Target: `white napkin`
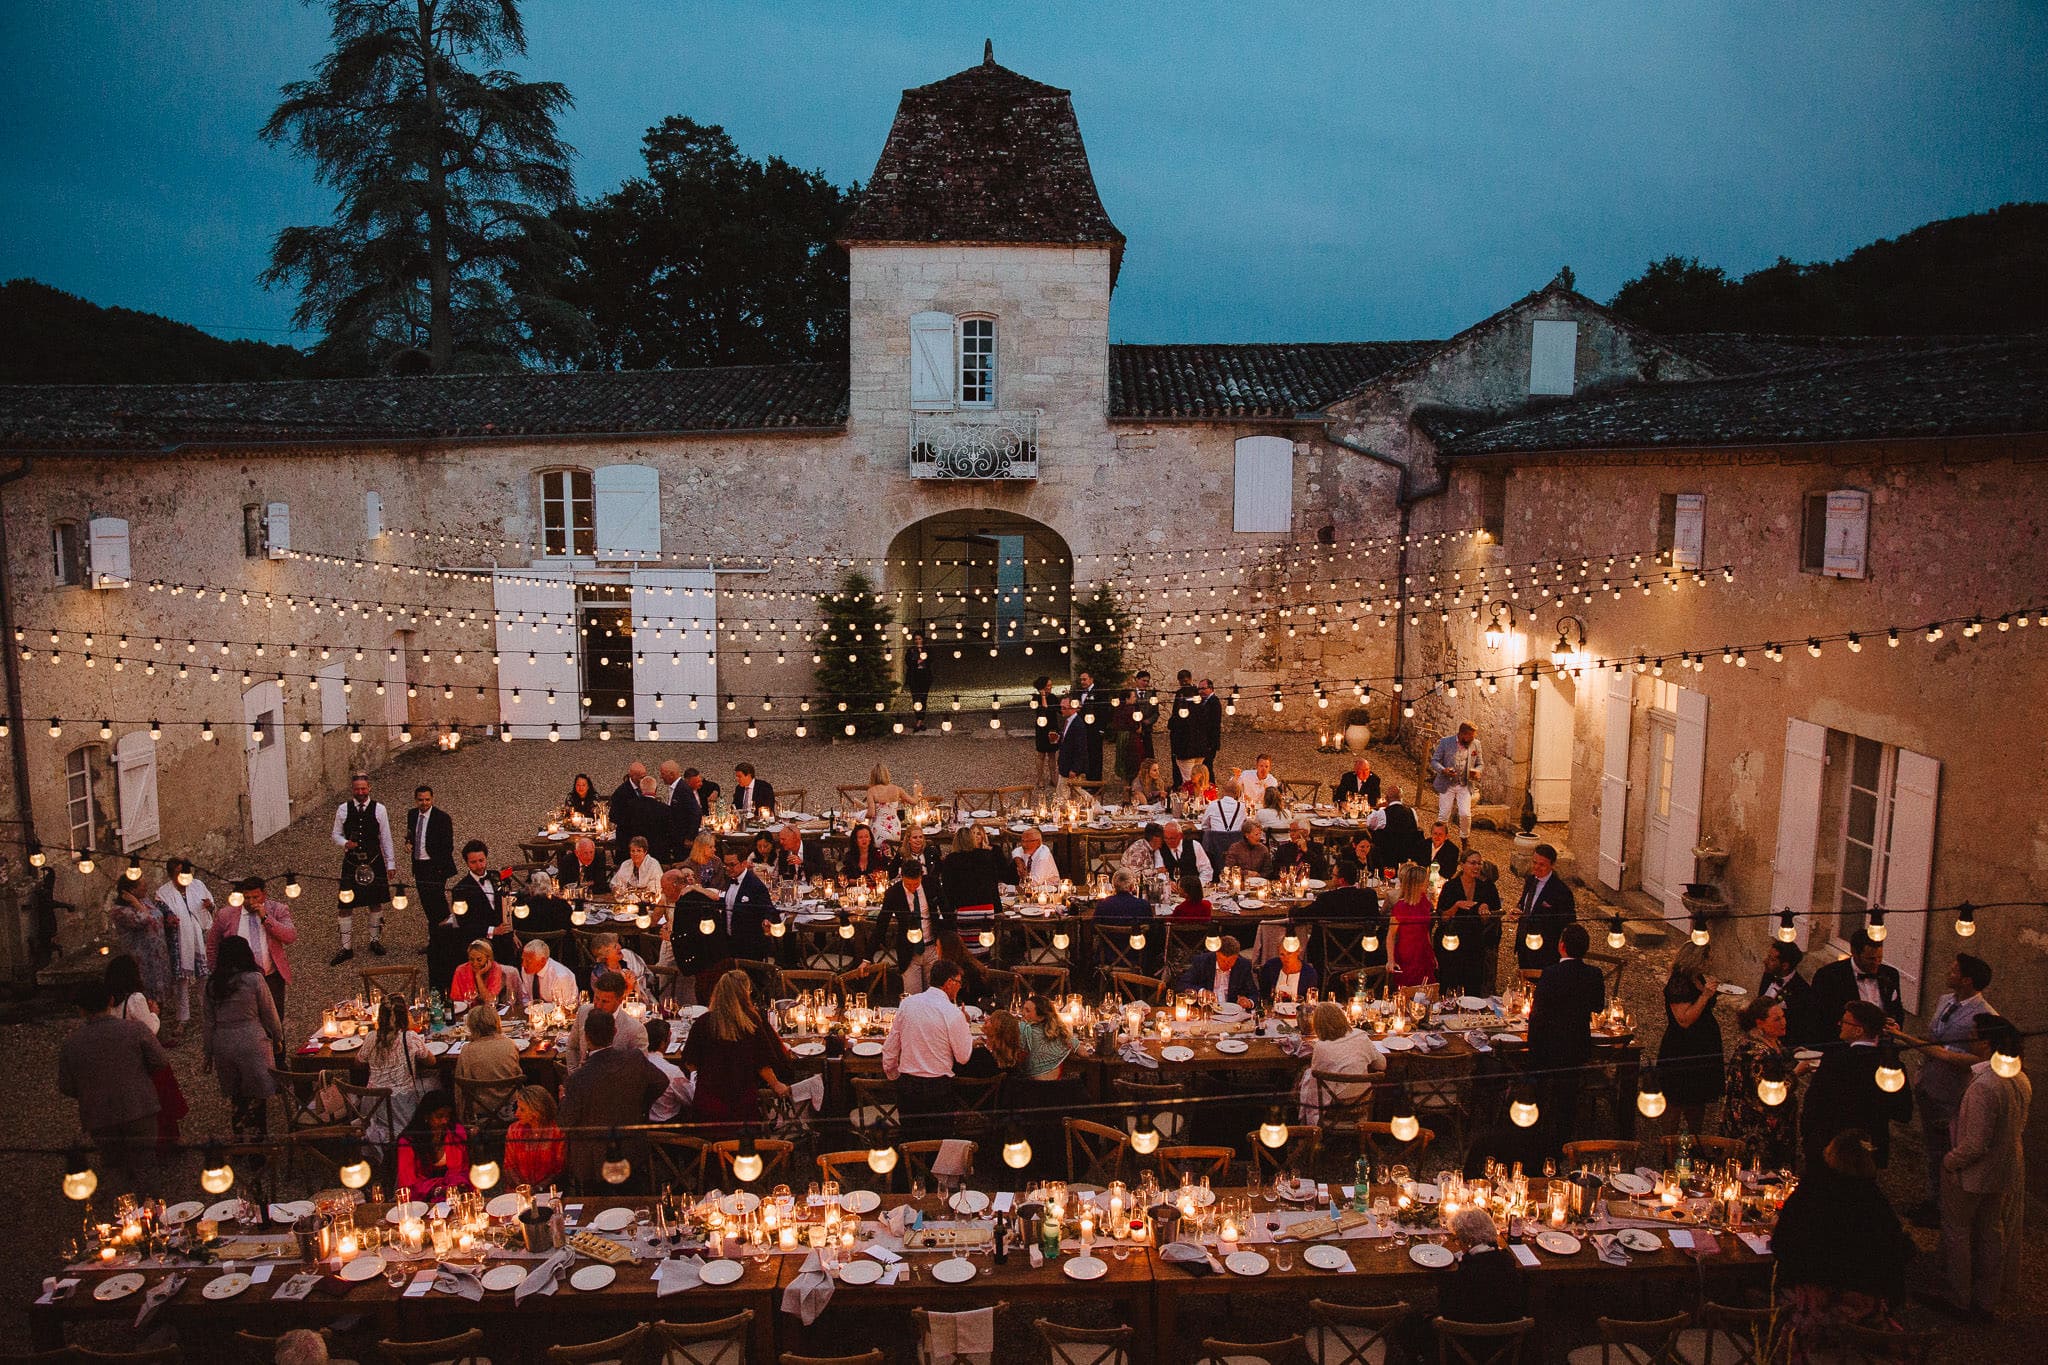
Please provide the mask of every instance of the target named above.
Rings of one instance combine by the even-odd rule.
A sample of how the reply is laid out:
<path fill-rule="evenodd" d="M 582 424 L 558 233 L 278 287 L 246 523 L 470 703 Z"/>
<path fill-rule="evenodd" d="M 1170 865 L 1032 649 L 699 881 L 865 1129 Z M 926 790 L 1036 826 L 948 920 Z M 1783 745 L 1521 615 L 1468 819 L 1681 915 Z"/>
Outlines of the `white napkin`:
<path fill-rule="evenodd" d="M 38 1305 L 48 1305 L 54 1302 L 60 1292 L 67 1297 L 81 1281 L 77 1277 L 72 1277 L 60 1279 L 53 1276 L 44 1278 L 42 1295 L 34 1301 Z"/>
<path fill-rule="evenodd" d="M 965 1140 L 945 1139 L 932 1167 L 934 1176 L 963 1176 L 968 1173 L 968 1164 L 970 1160 L 970 1144 Z"/>
<path fill-rule="evenodd" d="M 951 1365 L 956 1358 L 964 1359 L 971 1365 L 987 1365 L 993 1353 L 995 1317 L 994 1309 L 990 1307 L 955 1313 L 931 1312 L 927 1314 L 928 1331 L 927 1346 L 931 1365 Z"/>
<path fill-rule="evenodd" d="M 1135 1043 L 1127 1043 L 1119 1051 L 1119 1059 L 1126 1063 L 1156 1070 L 1159 1066 L 1158 1059 L 1150 1054 L 1145 1048 Z"/>
<path fill-rule="evenodd" d="M 1524 1243 L 1514 1242 L 1509 1244 L 1511 1251 L 1517 1260 L 1525 1267 L 1534 1268 L 1539 1265 L 1539 1260 L 1530 1247 Z"/>
<path fill-rule="evenodd" d="M 444 1264 L 439 1269 L 434 1285 L 436 1291 L 474 1301 L 482 1301 L 483 1289 L 475 1271 Z"/>
<path fill-rule="evenodd" d="M 815 1112 L 821 1110 L 824 1098 L 824 1077 L 822 1073 L 815 1073 L 801 1080 L 791 1087 L 791 1103 L 808 1102 Z"/>
<path fill-rule="evenodd" d="M 1357 1274 L 1357 1268 L 1351 1258 L 1349 1252 L 1339 1249 L 1342 1259 L 1340 1264 L 1334 1267 L 1335 1273 L 1346 1274 Z"/>
<path fill-rule="evenodd" d="M 135 1326 L 138 1331 L 145 1327 L 165 1302 L 176 1296 L 189 1278 L 183 1273 L 173 1273 L 160 1280 L 149 1289 L 136 1317 Z"/>
<path fill-rule="evenodd" d="M 800 1273 L 785 1290 L 782 1301 L 782 1311 L 797 1316 L 805 1326 L 812 1325 L 831 1300 L 835 1286 L 833 1279 L 821 1270 L 817 1253 L 813 1251 L 807 1255 Z"/>
<path fill-rule="evenodd" d="M 703 1262 L 699 1256 L 679 1259 L 665 1259 L 657 1263 L 653 1278 L 657 1287 L 657 1297 L 665 1297 L 700 1285 Z"/>
<path fill-rule="evenodd" d="M 1595 1234 L 1592 1238 L 1600 1259 L 1604 1262 L 1618 1266 L 1626 1266 L 1631 1264 L 1631 1257 L 1615 1235 Z"/>
<path fill-rule="evenodd" d="M 1736 1235 L 1752 1253 L 1760 1256 L 1773 1254 L 1772 1242 L 1768 1235 L 1749 1232 L 1741 1232 Z"/>
<path fill-rule="evenodd" d="M 538 1265 L 514 1290 L 514 1305 L 521 1303 L 534 1294 L 552 1295 L 556 1290 L 559 1276 L 573 1258 L 574 1252 L 564 1247 L 552 1254 Z"/>

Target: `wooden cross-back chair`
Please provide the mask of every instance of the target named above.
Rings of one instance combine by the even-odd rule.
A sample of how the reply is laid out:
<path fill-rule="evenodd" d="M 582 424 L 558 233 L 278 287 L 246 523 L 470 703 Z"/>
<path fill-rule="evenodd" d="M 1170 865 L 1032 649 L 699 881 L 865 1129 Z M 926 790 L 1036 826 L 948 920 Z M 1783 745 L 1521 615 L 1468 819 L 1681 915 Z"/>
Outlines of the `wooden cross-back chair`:
<path fill-rule="evenodd" d="M 1148 1111 L 1163 1141 L 1170 1141 L 1178 1136 L 1185 1128 L 1185 1119 L 1180 1103 L 1188 1097 L 1186 1085 L 1176 1082 L 1157 1082 L 1121 1077 L 1112 1078 L 1112 1094 L 1118 1102 L 1133 1105 Z M 1127 1132 L 1135 1131 L 1140 1115 L 1134 1113 L 1124 1118 L 1123 1125 Z"/>
<path fill-rule="evenodd" d="M 1779 1307 L 1750 1307 L 1727 1305 L 1709 1301 L 1700 1307 L 1700 1326 L 1679 1332 L 1677 1349 L 1688 1365 L 1771 1365 L 1779 1359 L 1780 1335 L 1784 1324 Z"/>
<path fill-rule="evenodd" d="M 1029 994 L 1043 995 L 1056 1000 L 1068 995 L 1071 976 L 1069 968 L 1063 966 L 1031 965 L 1020 964 L 1010 969 Z"/>
<path fill-rule="evenodd" d="M 1313 805 L 1318 799 L 1323 785 L 1320 780 L 1298 779 L 1282 779 L 1280 785 L 1290 805 Z"/>
<path fill-rule="evenodd" d="M 1227 1361 L 1239 1365 L 1246 1361 L 1256 1360 L 1268 1365 L 1311 1365 L 1303 1336 L 1297 1334 L 1278 1340 L 1262 1342 L 1237 1342 L 1216 1338 L 1204 1338 L 1201 1344 L 1203 1361 L 1219 1365 Z"/>
<path fill-rule="evenodd" d="M 1433 1321 L 1439 1345 L 1440 1365 L 1520 1365 L 1525 1344 L 1535 1325 L 1534 1319 L 1527 1317 L 1499 1323 L 1472 1323 L 1455 1321 L 1438 1316 Z"/>
<path fill-rule="evenodd" d="M 709 1144 L 707 1140 L 693 1135 L 656 1131 L 645 1133 L 657 1185 L 695 1192 L 703 1190 Z"/>
<path fill-rule="evenodd" d="M 1163 930 L 1150 921 L 1131 923 L 1105 923 L 1098 921 L 1091 923 L 1094 965 L 1098 974 L 1122 972 L 1141 975 L 1150 961 L 1163 961 Z M 1132 942 L 1134 935 L 1142 935 L 1144 940 L 1135 947 Z"/>
<path fill-rule="evenodd" d="M 1071 966 L 1080 923 L 1075 915 L 1061 915 L 1048 917 L 1004 918 L 998 925 L 1003 960 L 1014 969 L 1030 966 L 1037 969 L 1065 971 Z M 1065 941 L 1064 948 L 1058 943 L 1062 937 Z"/>
<path fill-rule="evenodd" d="M 909 1175 L 922 1179 L 930 1186 L 937 1184 L 933 1167 L 939 1156 L 945 1139 L 918 1139 L 897 1144 L 901 1165 L 907 1169 Z M 972 1171 L 979 1144 L 968 1140 L 966 1156 L 968 1171 Z M 964 1175 L 958 1178 L 964 1181 L 970 1177 Z"/>
<path fill-rule="evenodd" d="M 1414 1165 L 1435 1139 L 1434 1131 L 1426 1127 L 1419 1128 L 1414 1138 L 1404 1142 L 1393 1135 L 1391 1123 L 1365 1120 L 1355 1125 L 1355 1131 L 1363 1152 L 1375 1163 Z"/>
<path fill-rule="evenodd" d="M 1031 784 L 1002 785 L 992 790 L 993 806 L 999 816 L 1005 816 L 1035 803 L 1037 789 Z"/>
<path fill-rule="evenodd" d="M 444 1338 L 416 1341 L 381 1339 L 376 1343 L 379 1354 L 392 1365 L 429 1365 L 434 1362 L 450 1365 L 488 1365 L 483 1352 L 486 1334 L 479 1328 L 472 1328 Z"/>
<path fill-rule="evenodd" d="M 986 810 L 996 814 L 1001 814 L 998 804 L 1000 788 L 956 788 L 953 797 L 953 802 L 956 818 L 973 818 L 973 811 Z"/>
<path fill-rule="evenodd" d="M 1130 1151 L 1128 1134 L 1124 1130 L 1087 1119 L 1068 1117 L 1063 1120 L 1065 1138 L 1067 1175 L 1070 1182 L 1085 1182 L 1105 1185 L 1124 1178 L 1126 1164 Z"/>
<path fill-rule="evenodd" d="M 902 1116 L 894 1082 L 880 1077 L 852 1077 L 849 1081 L 853 1102 L 848 1118 L 855 1136 L 867 1142 L 870 1147 L 892 1145 L 902 1133 Z"/>
<path fill-rule="evenodd" d="M 1314 1125 L 1287 1125 L 1287 1141 L 1278 1149 L 1269 1147 L 1263 1142 L 1257 1129 L 1247 1135 L 1247 1144 L 1253 1155 L 1251 1173 L 1260 1184 L 1269 1184 L 1281 1171 L 1291 1168 L 1304 1173 L 1312 1171 L 1320 1149 L 1322 1130 Z"/>
<path fill-rule="evenodd" d="M 1045 1319 L 1035 1319 L 1033 1325 L 1046 1346 L 1053 1365 L 1130 1365 L 1135 1328 L 1128 1325 L 1106 1328 L 1079 1328 L 1051 1322 Z"/>
<path fill-rule="evenodd" d="M 859 1189 L 886 1192 L 891 1188 L 893 1171 L 887 1174 L 875 1172 L 869 1165 L 870 1148 L 818 1153 L 815 1159 L 820 1171 L 821 1179 L 828 1182 L 836 1182 L 845 1190 Z"/>
<path fill-rule="evenodd" d="M 733 1315 L 701 1322 L 685 1323 L 658 1321 L 649 1325 L 652 1346 L 659 1352 L 657 1359 L 663 1365 L 746 1365 L 756 1313 L 749 1308 Z"/>
<path fill-rule="evenodd" d="M 1680 1358 L 1675 1354 L 1678 1335 L 1691 1323 L 1691 1314 L 1682 1312 L 1669 1317 L 1651 1320 L 1616 1319 L 1601 1315 L 1596 1320 L 1600 1340 L 1572 1352 L 1572 1365 L 1679 1365 Z"/>
<path fill-rule="evenodd" d="M 935 1357 L 931 1347 L 931 1312 L 923 1307 L 913 1307 L 910 1312 L 915 1332 L 918 1365 L 932 1365 Z M 985 1307 L 998 1316 L 1007 1311 L 1010 1305 L 1006 1300 L 1001 1300 Z M 981 1311 L 976 1308 L 962 1311 Z"/>
<path fill-rule="evenodd" d="M 1114 970 L 1108 974 L 1119 1002 L 1127 1003 L 1137 1001 L 1155 1006 L 1163 1005 L 1170 992 L 1170 987 L 1165 980 L 1130 971 Z"/>
<path fill-rule="evenodd" d="M 423 970 L 417 963 L 361 967 L 358 972 L 365 998 L 370 997 L 373 991 L 404 1001 L 410 1001 L 418 994 Z"/>
<path fill-rule="evenodd" d="M 553 1365 L 603 1365 L 608 1362 L 617 1362 L 621 1365 L 633 1365 L 645 1356 L 650 1328 L 642 1323 L 614 1336 L 593 1342 L 550 1345 L 546 1351 L 546 1359 Z"/>
<path fill-rule="evenodd" d="M 1384 1305 L 1343 1304 L 1312 1298 L 1307 1306 L 1316 1324 L 1306 1335 L 1307 1350 L 1317 1365 L 1381 1365 L 1392 1353 L 1392 1334 L 1414 1311 L 1406 1300 Z"/>
<path fill-rule="evenodd" d="M 1213 1184 L 1224 1180 L 1236 1155 L 1234 1149 L 1226 1146 L 1200 1145 L 1161 1145 L 1154 1154 L 1163 1187 L 1170 1178 L 1176 1186 L 1183 1170 L 1196 1177 L 1207 1175 Z"/>

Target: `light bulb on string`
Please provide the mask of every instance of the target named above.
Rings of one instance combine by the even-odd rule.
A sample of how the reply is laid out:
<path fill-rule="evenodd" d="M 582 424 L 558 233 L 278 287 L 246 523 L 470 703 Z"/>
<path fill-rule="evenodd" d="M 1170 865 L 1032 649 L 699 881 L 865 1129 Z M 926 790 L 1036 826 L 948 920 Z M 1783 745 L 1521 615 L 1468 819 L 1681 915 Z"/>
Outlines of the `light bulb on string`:
<path fill-rule="evenodd" d="M 1515 1126 L 1526 1129 L 1534 1126 L 1541 1115 L 1535 1089 L 1527 1085 L 1516 1088 L 1509 1105 L 1509 1116 Z"/>
<path fill-rule="evenodd" d="M 1788 908 L 1781 911 L 1779 924 L 1774 932 L 1777 940 L 1783 943 L 1796 943 L 1797 935 L 1794 912 Z"/>
<path fill-rule="evenodd" d="M 234 1172 L 225 1155 L 223 1147 L 217 1142 L 210 1142 L 204 1150 L 200 1180 L 202 1189 L 211 1194 L 221 1194 L 234 1184 Z"/>
<path fill-rule="evenodd" d="M 1954 924 L 1954 931 L 1960 937 L 1970 937 L 1976 934 L 1975 907 L 1966 902 L 1959 907 L 1958 916 Z"/>
<path fill-rule="evenodd" d="M 74 1201 L 86 1201 L 97 1191 L 98 1177 L 82 1144 L 74 1144 L 67 1150 L 61 1182 L 62 1191 L 66 1197 Z"/>
<path fill-rule="evenodd" d="M 1637 1108 L 1640 1114 L 1649 1118 L 1656 1118 L 1662 1115 L 1667 1107 L 1667 1100 L 1655 1067 L 1643 1069 L 1638 1078 Z"/>
<path fill-rule="evenodd" d="M 1888 930 L 1884 921 L 1886 912 L 1880 907 L 1874 905 L 1869 909 L 1865 931 L 1870 942 L 1882 942 L 1888 937 Z"/>
<path fill-rule="evenodd" d="M 1621 949 L 1625 947 L 1627 942 L 1626 933 L 1622 916 L 1617 912 L 1611 917 L 1607 937 L 1608 946 L 1612 949 Z"/>

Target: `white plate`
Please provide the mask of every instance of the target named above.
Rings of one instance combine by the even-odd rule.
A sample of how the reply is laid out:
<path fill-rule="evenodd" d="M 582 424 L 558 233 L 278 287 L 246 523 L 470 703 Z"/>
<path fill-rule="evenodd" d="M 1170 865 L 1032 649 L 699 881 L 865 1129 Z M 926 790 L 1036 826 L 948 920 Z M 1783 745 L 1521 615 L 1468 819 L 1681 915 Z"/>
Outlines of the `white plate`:
<path fill-rule="evenodd" d="M 329 1050 L 334 1053 L 345 1053 L 360 1049 L 364 1044 L 365 1040 L 362 1035 L 352 1035 L 335 1039 L 329 1044 Z"/>
<path fill-rule="evenodd" d="M 700 1004 L 685 1006 L 679 1012 L 679 1018 L 693 1021 L 708 1013 L 708 1006 Z"/>
<path fill-rule="evenodd" d="M 1412 1050 L 1415 1045 L 1412 1035 L 1402 1034 L 1391 1034 L 1377 1040 L 1377 1046 L 1383 1050 L 1390 1051 L 1403 1051 Z"/>
<path fill-rule="evenodd" d="M 181 1224 L 201 1215 L 205 1206 L 199 1201 L 184 1201 L 171 1206 L 164 1211 L 163 1222 L 173 1225 Z"/>
<path fill-rule="evenodd" d="M 1304 1253 L 1304 1259 L 1310 1266 L 1325 1270 L 1340 1270 L 1344 1265 L 1348 1255 L 1342 1248 L 1319 1244 L 1308 1247 Z"/>
<path fill-rule="evenodd" d="M 295 1222 L 314 1213 L 316 1206 L 309 1200 L 275 1202 L 270 1205 L 269 1212 L 273 1221 L 284 1223 Z"/>
<path fill-rule="evenodd" d="M 699 1271 L 699 1278 L 702 1283 L 715 1286 L 729 1284 L 738 1280 L 744 1275 L 744 1266 L 738 1261 L 726 1259 L 714 1259 L 707 1262 Z"/>
<path fill-rule="evenodd" d="M 1306 877 L 1301 883 L 1304 889 L 1312 891 L 1319 891 L 1326 888 L 1326 881 Z"/>
<path fill-rule="evenodd" d="M 853 1044 L 849 1049 L 852 1055 L 863 1057 L 877 1057 L 882 1055 L 884 1048 L 883 1043 L 872 1041 L 862 1041 Z"/>
<path fill-rule="evenodd" d="M 1816 1049 L 1804 1048 L 1794 1052 L 1793 1056 L 1796 1061 L 1818 1061 L 1823 1059 L 1823 1053 Z"/>
<path fill-rule="evenodd" d="M 1651 1181 L 1633 1173 L 1617 1173 L 1609 1180 L 1613 1187 L 1623 1193 L 1632 1196 L 1640 1196 L 1648 1193 L 1654 1188 Z"/>
<path fill-rule="evenodd" d="M 614 1207 L 603 1210 L 591 1219 L 589 1225 L 591 1229 L 601 1232 L 614 1232 L 624 1230 L 633 1224 L 635 1217 L 634 1209 L 622 1207 Z"/>
<path fill-rule="evenodd" d="M 1213 1011 L 1213 1017 L 1222 1020 L 1228 1020 L 1242 1017 L 1245 1012 L 1243 1007 L 1233 1002 L 1225 1002 L 1216 1005 Z"/>
<path fill-rule="evenodd" d="M 1263 1274 L 1271 1267 L 1266 1257 L 1256 1252 L 1241 1250 L 1227 1256 L 1224 1261 L 1226 1268 L 1232 1272 L 1244 1276 L 1255 1276 Z"/>
<path fill-rule="evenodd" d="M 202 1216 L 205 1220 L 217 1222 L 228 1222 L 237 1220 L 240 1206 L 240 1199 L 221 1200 L 207 1208 Z"/>
<path fill-rule="evenodd" d="M 385 1267 L 385 1260 L 376 1251 L 359 1255 L 345 1264 L 340 1271 L 340 1278 L 353 1282 L 358 1282 L 373 1279 L 382 1273 Z"/>
<path fill-rule="evenodd" d="M 204 1299 L 215 1300 L 232 1298 L 244 1291 L 251 1282 L 249 1275 L 239 1272 L 231 1272 L 217 1277 L 207 1283 L 201 1290 Z"/>
<path fill-rule="evenodd" d="M 840 1278 L 843 1283 L 858 1285 L 871 1284 L 880 1279 L 883 1273 L 883 1267 L 873 1259 L 858 1258 L 842 1262 L 840 1269 Z"/>
<path fill-rule="evenodd" d="M 1742 997 L 1748 993 L 1745 987 L 1737 984 L 1724 982 L 1719 984 L 1717 989 L 1719 993 L 1733 997 Z"/>
<path fill-rule="evenodd" d="M 870 1190 L 851 1190 L 843 1193 L 840 1198 L 841 1208 L 857 1214 L 864 1214 L 876 1210 L 880 1203 L 880 1194 Z"/>
<path fill-rule="evenodd" d="M 1511 1032 L 1501 1032 L 1493 1035 L 1493 1041 L 1498 1042 L 1519 1044 L 1526 1041 L 1524 1035 Z"/>
<path fill-rule="evenodd" d="M 616 1271 L 610 1264 L 597 1263 L 582 1267 L 572 1274 L 571 1283 L 574 1288 L 586 1292 L 599 1290 L 611 1284 L 616 1279 Z"/>
<path fill-rule="evenodd" d="M 413 1201 L 403 1205 L 395 1205 L 385 1214 L 385 1222 L 396 1225 L 408 1219 L 423 1219 L 428 1212 L 428 1205 L 420 1201 Z"/>
<path fill-rule="evenodd" d="M 1184 1062 L 1192 1060 L 1195 1054 L 1192 1049 L 1183 1045 L 1170 1045 L 1163 1048 L 1160 1055 L 1163 1060 L 1173 1062 Z"/>
<path fill-rule="evenodd" d="M 792 1046 L 791 1051 L 793 1055 L 801 1057 L 811 1057 L 821 1055 L 824 1051 L 824 1044 L 819 1041 L 806 1041 Z"/>
<path fill-rule="evenodd" d="M 1557 1255 L 1570 1255 L 1578 1252 L 1582 1245 L 1579 1239 L 1570 1234 L 1554 1229 L 1545 1229 L 1538 1232 L 1535 1239 L 1538 1245 L 1545 1250 Z"/>
<path fill-rule="evenodd" d="M 978 1006 L 967 1005 L 962 1007 L 964 1015 L 972 1022 L 979 1021 L 984 1017 L 983 1012 Z"/>
<path fill-rule="evenodd" d="M 1461 1008 L 1469 1012 L 1486 1011 L 1492 1008 L 1485 999 L 1471 996 L 1461 996 L 1458 1003 Z"/>
<path fill-rule="evenodd" d="M 1248 1051 L 1249 1045 L 1245 1040 L 1234 1038 L 1224 1038 L 1216 1041 L 1215 1048 L 1219 1053 L 1232 1054 L 1241 1054 Z"/>
<path fill-rule="evenodd" d="M 727 1196 L 721 1200 L 721 1209 L 728 1217 L 742 1217 L 752 1212 L 760 1206 L 760 1197 L 753 1193 L 742 1191 Z"/>
<path fill-rule="evenodd" d="M 516 1217 L 522 1210 L 520 1195 L 514 1192 L 500 1195 L 490 1200 L 486 1206 L 486 1211 L 489 1216 L 502 1219 Z"/>
<path fill-rule="evenodd" d="M 448 1051 L 451 1044 L 442 1040 L 437 1039 L 428 1041 L 427 1046 L 431 1054 L 438 1057 L 445 1055 Z"/>
<path fill-rule="evenodd" d="M 961 1190 L 950 1197 L 947 1204 L 956 1212 L 968 1215 L 979 1214 L 989 1207 L 990 1199 L 988 1195 L 976 1190 Z"/>
<path fill-rule="evenodd" d="M 482 1288 L 490 1292 L 504 1292 L 516 1288 L 524 1279 L 529 1272 L 528 1268 L 515 1264 L 502 1264 L 493 1267 L 482 1275 L 480 1281 Z"/>
<path fill-rule="evenodd" d="M 987 819 L 994 818 L 995 811 L 987 809 L 976 809 L 969 812 L 970 818 L 979 819 Z"/>
<path fill-rule="evenodd" d="M 1092 1280 L 1102 1278 L 1107 1272 L 1107 1264 L 1099 1258 L 1090 1255 L 1075 1257 L 1064 1261 L 1062 1267 L 1064 1273 L 1071 1278 L 1079 1280 Z"/>
<path fill-rule="evenodd" d="M 1446 1247 L 1426 1242 L 1418 1242 L 1410 1246 L 1409 1253 L 1410 1259 L 1418 1264 L 1428 1268 L 1444 1268 L 1453 1264 L 1456 1256 Z"/>
<path fill-rule="evenodd" d="M 110 1277 L 96 1286 L 93 1292 L 95 1300 L 112 1301 L 127 1297 L 143 1287 L 146 1278 L 139 1273 L 129 1272 Z"/>
<path fill-rule="evenodd" d="M 1663 1244 L 1654 1232 L 1642 1229 L 1628 1228 L 1620 1231 L 1618 1239 L 1623 1247 L 1631 1251 L 1644 1253 L 1659 1251 Z"/>
<path fill-rule="evenodd" d="M 935 1263 L 931 1268 L 932 1277 L 944 1283 L 963 1283 L 975 1278 L 977 1271 L 973 1264 L 963 1257 L 956 1256 Z"/>
<path fill-rule="evenodd" d="M 1318 1198 L 1319 1189 L 1316 1181 L 1306 1178 L 1301 1178 L 1281 1189 L 1281 1198 L 1288 1202 L 1301 1203 L 1313 1202 Z"/>

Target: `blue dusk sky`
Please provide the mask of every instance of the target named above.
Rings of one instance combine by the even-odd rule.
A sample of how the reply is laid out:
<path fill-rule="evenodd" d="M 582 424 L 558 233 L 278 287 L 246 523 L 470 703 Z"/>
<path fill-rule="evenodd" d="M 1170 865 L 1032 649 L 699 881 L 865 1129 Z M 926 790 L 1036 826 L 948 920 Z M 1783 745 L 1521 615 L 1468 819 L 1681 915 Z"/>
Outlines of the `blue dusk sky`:
<path fill-rule="evenodd" d="M 1116 341 L 1356 340 L 1447 336 L 1573 265 L 1582 290 L 1603 300 L 1652 258 L 1678 252 L 1742 273 L 1777 259 L 1824 260 L 1930 220 L 2048 195 L 2048 6 L 2035 1 L 1815 0 L 1799 3 L 1282 2 L 944 4 L 670 0 L 526 0 L 526 75 L 566 82 L 577 103 L 564 122 L 581 194 L 601 194 L 638 169 L 642 131 L 671 113 L 725 126 L 749 155 L 778 155 L 844 183 L 868 177 L 902 89 L 972 66 L 991 37 L 1000 63 L 1072 92 L 1105 205 L 1130 242 L 1111 320 Z M 305 164 L 256 137 L 283 83 L 308 75 L 326 47 L 326 10 L 282 0 L 0 0 L 0 278 L 31 276 L 94 300 L 162 313 L 224 336 L 306 342 L 289 330 L 293 297 L 256 283 L 278 228 L 323 221 L 332 204 Z"/>

